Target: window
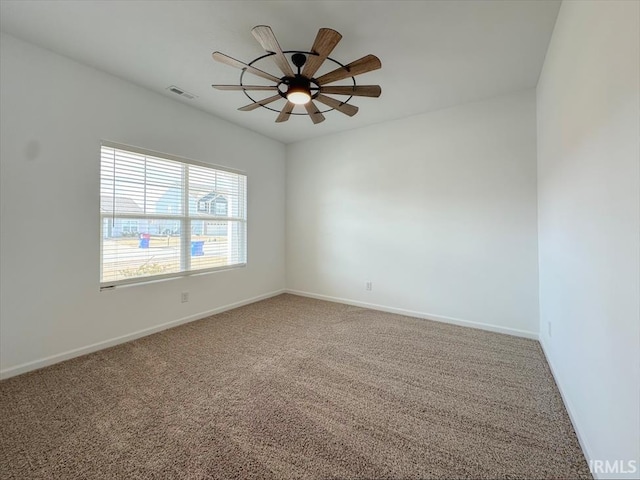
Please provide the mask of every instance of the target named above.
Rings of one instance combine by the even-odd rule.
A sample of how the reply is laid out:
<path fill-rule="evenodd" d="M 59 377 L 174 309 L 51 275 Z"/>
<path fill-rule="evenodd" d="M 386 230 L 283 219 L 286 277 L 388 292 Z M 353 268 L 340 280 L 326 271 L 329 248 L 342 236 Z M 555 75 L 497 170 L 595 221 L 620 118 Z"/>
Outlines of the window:
<path fill-rule="evenodd" d="M 123 234 L 128 233 L 132 235 L 133 235 L 137 234 L 138 230 L 138 221 L 136 220 L 124 220 L 122 229 Z"/>
<path fill-rule="evenodd" d="M 101 288 L 187 274 L 193 272 L 203 272 L 246 264 L 246 175 L 229 170 L 146 151 L 104 142 L 101 148 L 101 181 L 100 190 L 101 244 L 100 273 Z"/>

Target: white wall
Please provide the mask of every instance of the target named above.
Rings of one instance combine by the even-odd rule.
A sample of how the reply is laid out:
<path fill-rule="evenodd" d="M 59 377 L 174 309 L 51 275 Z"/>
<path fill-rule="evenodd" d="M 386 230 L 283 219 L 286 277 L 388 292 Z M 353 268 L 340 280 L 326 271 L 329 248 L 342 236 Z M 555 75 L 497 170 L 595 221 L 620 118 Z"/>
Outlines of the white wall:
<path fill-rule="evenodd" d="M 0 42 L 1 162 L 1 246 L 0 369 L 4 377 L 64 358 L 64 353 L 223 307 L 284 288 L 284 145 L 201 112 L 182 104 L 3 34 Z M 109 140 L 244 170 L 248 176 L 248 264 L 246 268 L 99 292 L 99 149 L 101 139 Z M 181 291 L 190 291 L 190 303 L 180 303 Z"/>
<path fill-rule="evenodd" d="M 639 184 L 640 82 L 640 2 L 563 2 L 537 89 L 538 125 L 539 243 L 541 339 L 587 454 L 593 460 L 640 460 L 640 352 L 640 188 Z"/>
<path fill-rule="evenodd" d="M 289 145 L 287 151 L 287 286 L 291 290 L 358 303 L 374 304 L 382 308 L 451 321 L 457 320 L 501 331 L 538 337 L 538 306 L 536 190 L 536 135 L 535 92 L 531 90 Z M 373 282 L 373 290 L 365 292 L 365 281 Z"/>

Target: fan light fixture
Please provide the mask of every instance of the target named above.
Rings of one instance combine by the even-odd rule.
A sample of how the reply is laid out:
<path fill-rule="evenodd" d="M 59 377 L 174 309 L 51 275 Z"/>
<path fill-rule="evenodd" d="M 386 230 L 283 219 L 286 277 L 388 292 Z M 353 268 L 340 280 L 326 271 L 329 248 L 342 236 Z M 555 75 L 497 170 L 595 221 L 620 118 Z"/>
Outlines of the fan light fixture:
<path fill-rule="evenodd" d="M 287 100 L 296 105 L 302 105 L 306 104 L 311 100 L 310 81 L 298 74 L 290 80 L 286 95 Z"/>
<path fill-rule="evenodd" d="M 288 89 L 287 95 L 287 99 L 292 103 L 298 105 L 303 105 L 307 103 L 312 99 L 309 93 L 303 89 L 294 87 Z"/>

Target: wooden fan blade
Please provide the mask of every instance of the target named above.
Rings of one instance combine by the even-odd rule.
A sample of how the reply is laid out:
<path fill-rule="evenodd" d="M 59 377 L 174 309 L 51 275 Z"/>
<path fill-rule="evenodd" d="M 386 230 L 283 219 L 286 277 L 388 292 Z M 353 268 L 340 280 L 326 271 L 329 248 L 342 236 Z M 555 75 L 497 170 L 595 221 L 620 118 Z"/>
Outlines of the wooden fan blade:
<path fill-rule="evenodd" d="M 273 96 L 259 101 L 245 106 L 238 109 L 238 110 L 243 111 L 251 111 L 258 108 L 258 107 L 266 105 L 276 101 L 282 98 L 282 96 L 278 94 Z"/>
<path fill-rule="evenodd" d="M 314 124 L 322 123 L 325 119 L 323 114 L 319 112 L 319 110 L 313 102 L 314 101 L 310 101 L 304 105 L 306 110 Z"/>
<path fill-rule="evenodd" d="M 265 50 L 265 51 L 276 54 L 272 58 L 276 64 L 285 75 L 292 77 L 295 75 L 287 59 L 283 53 L 272 30 L 269 26 L 261 25 L 253 28 L 251 31 L 254 36 Z"/>
<path fill-rule="evenodd" d="M 324 86 L 320 87 L 320 92 L 326 94 L 349 95 L 354 96 L 375 97 L 379 97 L 381 94 L 381 87 L 378 85 L 360 85 L 356 86 Z"/>
<path fill-rule="evenodd" d="M 276 123 L 279 123 L 287 121 L 290 117 L 292 111 L 294 107 L 294 104 L 288 101 L 287 102 L 276 119 Z"/>
<path fill-rule="evenodd" d="M 345 66 L 334 70 L 324 75 L 317 79 L 317 83 L 320 85 L 331 83 L 339 80 L 369 72 L 381 68 L 381 62 L 375 55 L 367 55 Z"/>
<path fill-rule="evenodd" d="M 261 77 L 279 83 L 280 79 L 268 73 L 254 67 L 248 65 L 242 62 L 220 52 L 214 52 L 212 55 L 213 59 L 217 61 L 248 72 Z"/>
<path fill-rule="evenodd" d="M 346 115 L 350 116 L 354 116 L 358 111 L 358 107 L 345 103 L 339 101 L 333 98 L 324 95 L 320 94 L 314 99 L 328 106 L 337 110 Z"/>
<path fill-rule="evenodd" d="M 270 86 L 248 85 L 212 85 L 213 88 L 220 90 L 230 90 L 235 91 L 239 90 L 260 91 L 270 91 L 279 89 L 277 86 Z"/>
<path fill-rule="evenodd" d="M 336 31 L 328 28 L 321 28 L 318 32 L 316 38 L 310 52 L 317 54 L 318 55 L 308 55 L 304 68 L 302 71 L 302 75 L 308 78 L 312 78 L 315 73 L 330 54 L 341 39 L 342 35 Z"/>

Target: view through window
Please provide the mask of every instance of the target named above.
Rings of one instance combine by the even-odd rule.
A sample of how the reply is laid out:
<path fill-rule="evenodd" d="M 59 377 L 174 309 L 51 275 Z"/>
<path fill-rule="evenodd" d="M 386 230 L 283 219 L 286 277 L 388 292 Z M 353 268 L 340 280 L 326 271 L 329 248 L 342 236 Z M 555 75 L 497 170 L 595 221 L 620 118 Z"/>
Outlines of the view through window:
<path fill-rule="evenodd" d="M 101 149 L 100 215 L 101 219 L 101 286 L 106 287 L 164 277 L 246 264 L 246 176 L 239 173 L 142 150 L 103 143 Z"/>

